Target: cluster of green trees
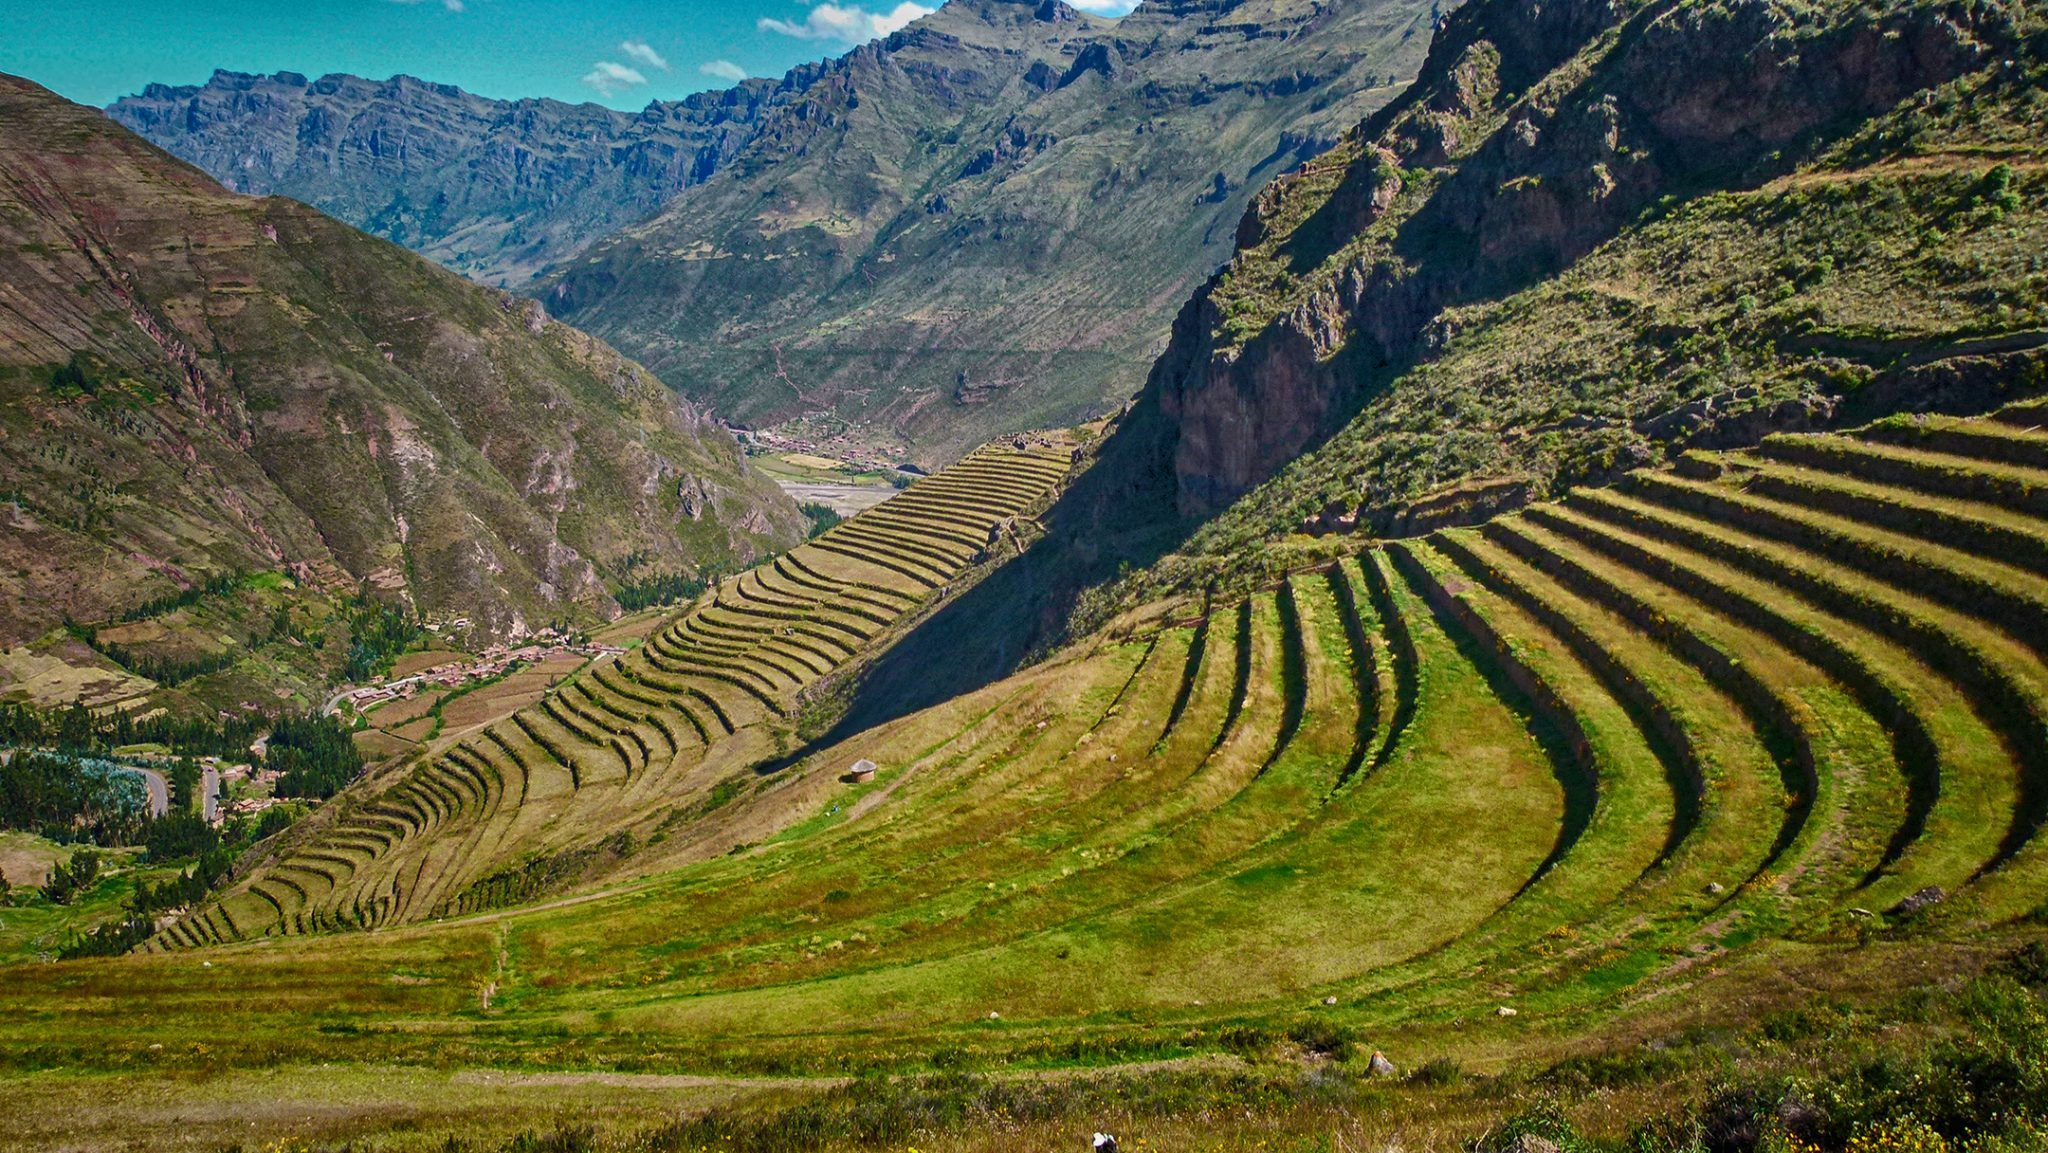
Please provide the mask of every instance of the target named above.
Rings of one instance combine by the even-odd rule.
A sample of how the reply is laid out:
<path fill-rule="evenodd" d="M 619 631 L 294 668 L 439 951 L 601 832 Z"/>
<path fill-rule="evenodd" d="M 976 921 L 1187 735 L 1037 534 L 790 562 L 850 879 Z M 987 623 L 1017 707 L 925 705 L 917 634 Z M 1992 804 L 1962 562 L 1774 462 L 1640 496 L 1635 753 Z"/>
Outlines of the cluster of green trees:
<path fill-rule="evenodd" d="M 135 779 L 102 762 L 24 750 L 13 753 L 0 767 L 0 828 L 34 832 L 61 843 L 86 843 L 108 846 L 133 843 L 140 838 L 147 822 L 146 806 Z"/>
<path fill-rule="evenodd" d="M 91 370 L 82 353 L 74 352 L 70 359 L 53 370 L 49 387 L 52 392 L 62 396 L 97 395 L 99 381 Z"/>
<path fill-rule="evenodd" d="M 54 904 L 69 905 L 80 895 L 90 890 L 97 881 L 100 873 L 100 859 L 97 853 L 89 849 L 76 852 L 68 863 L 55 865 L 44 887 L 44 896 Z"/>
<path fill-rule="evenodd" d="M 139 720 L 125 714 L 99 717 L 80 704 L 57 710 L 45 710 L 11 702 L 0 702 L 0 747 L 44 747 L 72 753 L 107 752 L 116 748 L 141 744 L 161 744 L 184 756 L 245 757 L 253 741 L 273 722 L 270 714 L 254 711 L 211 718 L 162 714 Z"/>
<path fill-rule="evenodd" d="M 135 744 L 162 744 L 181 757 L 167 772 L 175 808 L 189 809 L 197 795 L 201 773 L 191 756 L 247 757 L 252 743 L 267 728 L 271 732 L 263 763 L 284 774 L 276 790 L 277 796 L 324 799 L 339 791 L 364 771 L 365 763 L 344 725 L 333 718 L 311 713 L 242 713 L 212 719 L 159 717 L 138 721 L 125 716 L 98 718 L 80 706 L 50 712 L 8 702 L 0 705 L 0 747 L 19 749 L 0 770 L 0 827 L 59 834 L 52 839 L 85 841 L 105 845 L 137 843 L 143 832 L 143 814 L 134 799 L 133 783 L 105 771 L 81 771 L 81 759 Z"/>
<path fill-rule="evenodd" d="M 695 576 L 679 572 L 657 573 L 623 582 L 614 593 L 614 598 L 624 610 L 629 611 L 690 601 L 700 595 L 717 576 L 715 572 L 708 572 Z"/>
<path fill-rule="evenodd" d="M 842 522 L 843 518 L 834 510 L 827 506 L 816 503 L 804 503 L 799 508 L 810 521 L 809 537 L 815 538 Z"/>
<path fill-rule="evenodd" d="M 351 646 L 343 671 L 343 679 L 351 684 L 369 680 L 388 667 L 394 658 L 415 646 L 426 634 L 420 623 L 399 607 L 386 604 L 366 595 L 360 595 L 348 606 L 347 617 Z"/>
<path fill-rule="evenodd" d="M 228 572 L 216 575 L 199 584 L 154 598 L 120 614 L 118 620 L 128 622 L 143 620 L 193 605 L 209 597 L 223 596 L 233 591 L 244 578 L 240 573 Z"/>
<path fill-rule="evenodd" d="M 160 655 L 137 652 L 117 643 L 94 643 L 95 650 L 124 669 L 161 685 L 174 686 L 196 678 L 227 669 L 240 660 L 243 653 L 234 648 L 227 648 L 215 653 L 194 656 Z"/>
<path fill-rule="evenodd" d="M 283 773 L 274 789 L 275 796 L 326 799 L 346 786 L 362 773 L 366 763 L 351 739 L 349 731 L 332 717 L 310 713 L 280 715 L 273 729 L 264 757 L 266 766 Z"/>

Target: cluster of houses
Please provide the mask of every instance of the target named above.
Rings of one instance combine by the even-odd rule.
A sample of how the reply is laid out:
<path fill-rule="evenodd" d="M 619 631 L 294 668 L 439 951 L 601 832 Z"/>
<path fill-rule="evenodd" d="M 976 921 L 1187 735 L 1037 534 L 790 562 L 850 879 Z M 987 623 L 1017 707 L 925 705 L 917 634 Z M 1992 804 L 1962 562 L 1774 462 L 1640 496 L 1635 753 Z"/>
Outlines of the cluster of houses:
<path fill-rule="evenodd" d="M 475 658 L 452 661 L 426 669 L 406 677 L 354 689 L 339 698 L 361 711 L 380 701 L 409 699 L 422 691 L 458 687 L 468 681 L 498 676 L 518 665 L 539 663 L 564 655 L 576 655 L 592 659 L 620 654 L 626 650 L 615 646 L 573 641 L 569 635 L 547 627 L 518 645 L 495 644 L 487 648 Z"/>
<path fill-rule="evenodd" d="M 217 785 L 209 797 L 206 815 L 209 822 L 218 825 L 235 816 L 256 814 L 283 802 L 272 794 L 282 772 L 242 763 L 224 763 L 218 758 L 201 758 L 201 769 L 210 770 L 209 777 L 217 776 Z M 226 795 L 231 785 L 242 781 L 252 781 L 260 791 L 260 795 L 246 795 L 219 806 L 211 802 L 212 797 Z"/>
<path fill-rule="evenodd" d="M 820 437 L 806 436 L 792 430 L 801 426 L 787 425 L 780 430 L 754 429 L 735 425 L 728 428 L 750 452 L 761 453 L 810 455 L 841 461 L 857 472 L 894 470 L 921 473 L 921 469 L 901 463 L 901 451 L 891 454 L 847 432 Z"/>

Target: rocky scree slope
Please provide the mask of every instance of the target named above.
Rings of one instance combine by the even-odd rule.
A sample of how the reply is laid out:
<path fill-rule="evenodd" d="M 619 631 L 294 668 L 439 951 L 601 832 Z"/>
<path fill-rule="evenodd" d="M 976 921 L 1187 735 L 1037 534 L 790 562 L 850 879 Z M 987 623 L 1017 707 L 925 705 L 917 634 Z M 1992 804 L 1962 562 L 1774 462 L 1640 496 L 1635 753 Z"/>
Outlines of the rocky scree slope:
<path fill-rule="evenodd" d="M 667 381 L 745 422 L 776 422 L 816 412 L 864 426 L 883 444 L 899 437 L 921 463 L 944 462 L 994 433 L 1075 423 L 1129 397 L 1165 338 L 1172 309 L 1228 251 L 1232 225 L 1257 186 L 1327 147 L 1420 66 L 1434 6 L 1417 0 L 1238 0 L 1226 3 L 1149 3 L 1111 24 L 1050 1 L 954 0 L 932 16 L 826 66 L 795 105 L 781 110 L 726 167 L 645 222 L 600 242 L 548 282 L 548 306 L 639 357 Z"/>
<path fill-rule="evenodd" d="M 0 78 L 0 504 L 0 641 L 34 638 L 68 618 L 97 621 L 220 573 L 285 570 L 337 592 L 363 586 L 430 616 L 467 616 L 484 636 L 509 635 L 556 620 L 602 619 L 617 612 L 606 583 L 637 565 L 673 571 L 736 563 L 801 539 L 801 516 L 769 482 L 748 471 L 732 438 L 612 349 L 546 317 L 539 305 L 481 287 L 289 200 L 238 197 L 107 120 L 24 80 Z"/>
<path fill-rule="evenodd" d="M 154 85 L 109 107 L 114 119 L 242 192 L 290 196 L 486 283 L 515 287 L 609 231 L 645 218 L 678 191 L 702 181 L 748 142 L 768 114 L 802 90 L 805 72 L 670 102 L 652 102 L 638 114 L 545 99 L 495 100 L 402 75 L 380 82 L 338 73 L 313 80 L 290 72 L 264 77 L 218 70 L 204 85 Z"/>
<path fill-rule="evenodd" d="M 1838 424 L 1905 409 L 1977 410 L 2041 384 L 2045 306 L 2043 149 L 2044 51 L 2039 19 L 2002 4 L 1489 2 L 1464 7 L 1446 21 L 1417 84 L 1331 152 L 1265 189 L 1239 226 L 1237 255 L 1180 314 L 1171 344 L 1097 470 L 1094 527 L 1179 512 L 1187 525 L 1214 516 L 1180 555 L 1142 579 L 1155 587 L 1259 578 L 1318 550 L 1296 534 L 1361 531 L 1401 535 L 1476 516 L 1661 459 L 1675 446 L 1749 444 L 1768 431 Z"/>

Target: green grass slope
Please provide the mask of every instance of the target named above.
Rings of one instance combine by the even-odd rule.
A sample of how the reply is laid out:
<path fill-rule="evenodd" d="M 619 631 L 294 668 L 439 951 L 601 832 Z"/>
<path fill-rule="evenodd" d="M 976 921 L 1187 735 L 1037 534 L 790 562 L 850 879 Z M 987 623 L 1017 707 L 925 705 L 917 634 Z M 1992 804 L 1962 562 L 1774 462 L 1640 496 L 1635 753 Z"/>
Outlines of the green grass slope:
<path fill-rule="evenodd" d="M 1366 1054 L 1353 1038 L 1399 1053 L 1405 1064 L 1444 1054 L 1498 1078 L 1491 1098 L 1382 1097 L 1402 1117 L 1455 1100 L 1425 1148 L 1476 1135 L 1519 1095 L 1562 1083 L 1516 1080 L 1507 1071 L 1622 1046 L 1601 1078 L 1625 1087 L 1629 1040 L 1705 1026 L 1721 1040 L 1666 1041 L 1692 1054 L 1657 1059 L 1694 1093 L 1728 1070 L 1687 1047 L 1734 1044 L 1727 1031 L 1799 996 L 1783 975 L 1842 991 L 1835 1014 L 1879 1009 L 1929 959 L 1971 970 L 2013 944 L 2041 940 L 2048 890 L 2048 435 L 2033 403 L 1985 419 L 1900 419 L 1841 433 L 1776 436 L 1474 526 L 1373 546 L 1238 600 L 1173 604 L 1029 671 L 772 767 L 754 785 L 679 814 L 667 834 L 697 847 L 597 889 L 494 912 L 443 904 L 447 923 L 10 971 L 0 1041 L 26 1063 L 142 1075 L 162 1039 L 203 1052 L 215 1075 L 252 1065 L 321 1061 L 808 1076 L 789 1082 L 707 1082 L 743 1095 L 829 1092 L 839 1072 L 1170 1060 L 1214 1103 L 1261 1091 L 1197 1072 L 1272 1047 L 1318 1062 L 1327 1088 Z M 407 825 L 438 830 L 398 873 L 432 878 L 470 838 L 509 835 L 446 815 L 468 807 L 461 763 L 413 778 L 361 812 L 356 848 L 338 826 L 261 874 L 280 905 Z M 1921 1090 L 1917 1121 L 1973 1149 L 2024 1148 L 2040 1103 L 1955 1105 L 1950 1086 Z M 681 618 L 667 635 L 687 634 L 714 610 L 764 612 L 786 601 L 793 625 L 837 617 L 797 591 L 826 557 L 800 550 Z M 1840 1094 L 1777 1123 L 1832 1148 L 1909 1108 Z M 635 757 L 527 774 L 523 809 L 601 781 L 634 791 Z M 1568 1096 L 1580 1117 L 1610 1133 L 1657 1117 L 1682 1097 Z M 529 731 L 536 745 L 589 726 L 627 730 L 558 694 L 566 710 Z M 160 943 L 197 944 L 252 903 L 227 899 Z M 927 495 L 964 499 L 1004 483 L 1001 470 L 930 481 Z M 718 667 L 766 688 L 776 655 L 758 644 Z M 1916 1037 L 1958 1010 L 1922 998 Z M 1235 1122 L 1186 1144 L 1227 1149 Z M 878 766 L 873 780 L 848 782 L 856 759 Z"/>
<path fill-rule="evenodd" d="M 606 346 L 546 318 L 535 305 L 476 287 L 386 242 L 370 239 L 293 202 L 236 197 L 102 117 L 19 79 L 0 79 L 0 430 L 0 640 L 12 644 L 46 633 L 65 616 L 97 622 L 220 574 L 288 571 L 329 592 L 365 587 L 426 617 L 468 617 L 480 636 L 503 636 L 559 620 L 595 620 L 617 611 L 607 588 L 639 565 L 675 571 L 736 564 L 801 538 L 801 515 L 765 480 L 749 472 L 731 438 Z"/>

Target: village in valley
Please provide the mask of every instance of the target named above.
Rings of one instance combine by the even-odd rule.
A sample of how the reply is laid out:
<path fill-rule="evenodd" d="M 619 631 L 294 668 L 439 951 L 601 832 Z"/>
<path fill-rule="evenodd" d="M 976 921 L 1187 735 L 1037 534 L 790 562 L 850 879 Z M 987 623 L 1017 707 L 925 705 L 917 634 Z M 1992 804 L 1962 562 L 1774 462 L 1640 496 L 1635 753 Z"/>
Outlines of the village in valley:
<path fill-rule="evenodd" d="M 347 688 L 330 699 L 326 711 L 333 713 L 346 706 L 359 714 L 367 713 L 379 704 L 394 700 L 411 700 L 423 692 L 458 689 L 473 682 L 502 677 L 519 665 L 537 665 L 572 656 L 592 660 L 615 656 L 627 650 L 614 645 L 577 640 L 574 636 L 548 626 L 519 644 L 495 644 L 473 657 L 444 653 L 454 658 L 411 673 L 367 685 Z"/>

